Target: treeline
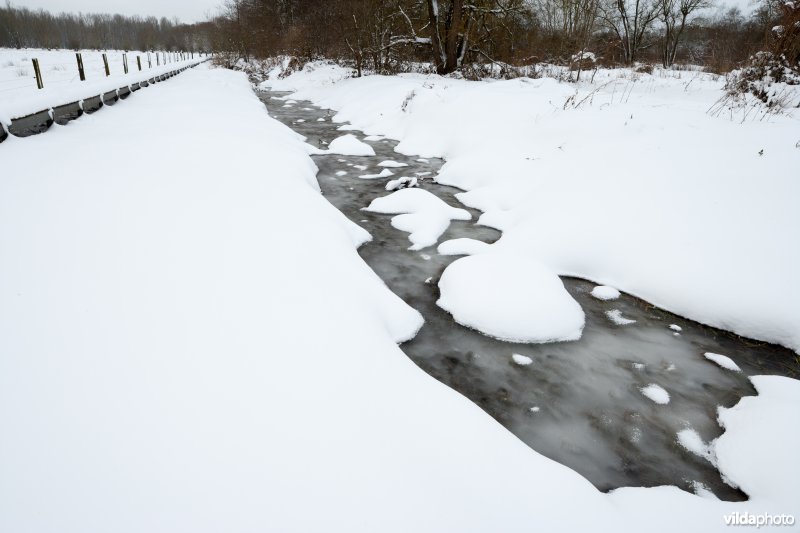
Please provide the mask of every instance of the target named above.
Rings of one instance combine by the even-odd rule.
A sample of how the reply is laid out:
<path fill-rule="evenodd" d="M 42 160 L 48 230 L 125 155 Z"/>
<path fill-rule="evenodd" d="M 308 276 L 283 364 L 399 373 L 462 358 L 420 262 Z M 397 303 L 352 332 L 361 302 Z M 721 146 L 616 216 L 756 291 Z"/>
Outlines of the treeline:
<path fill-rule="evenodd" d="M 230 54 L 231 60 L 285 54 L 307 58 L 323 57 L 351 62 L 358 69 L 366 68 L 380 72 L 394 72 L 412 61 L 429 62 L 438 73 L 449 73 L 477 63 L 503 66 L 543 62 L 570 64 L 598 61 L 607 66 L 643 62 L 670 66 L 676 63 L 700 64 L 718 72 L 733 69 L 773 40 L 772 29 L 780 22 L 785 0 L 765 0 L 752 15 L 744 16 L 738 9 L 712 10 L 712 0 L 226 0 L 219 17 L 212 21 L 211 42 L 214 51 Z"/>
<path fill-rule="evenodd" d="M 42 10 L 31 10 L 27 8 L 17 8 L 6 2 L 5 7 L 0 7 L 0 47 L 19 48 L 33 47 L 38 48 L 81 49 L 155 50 L 180 51 L 206 51 L 210 49 L 209 31 L 212 25 L 207 23 L 189 25 L 163 18 L 97 14 L 75 14 L 67 13 L 55 14 Z"/>

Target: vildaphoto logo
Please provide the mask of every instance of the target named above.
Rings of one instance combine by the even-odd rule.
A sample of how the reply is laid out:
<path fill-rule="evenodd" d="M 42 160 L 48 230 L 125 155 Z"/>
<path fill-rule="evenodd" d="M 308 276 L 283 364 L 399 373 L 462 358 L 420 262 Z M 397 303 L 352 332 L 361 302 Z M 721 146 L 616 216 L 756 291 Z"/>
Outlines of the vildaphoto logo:
<path fill-rule="evenodd" d="M 724 516 L 725 524 L 729 526 L 754 526 L 757 528 L 764 526 L 792 526 L 796 523 L 794 515 L 788 514 L 770 514 L 768 513 L 754 514 L 747 512 L 735 512 Z"/>

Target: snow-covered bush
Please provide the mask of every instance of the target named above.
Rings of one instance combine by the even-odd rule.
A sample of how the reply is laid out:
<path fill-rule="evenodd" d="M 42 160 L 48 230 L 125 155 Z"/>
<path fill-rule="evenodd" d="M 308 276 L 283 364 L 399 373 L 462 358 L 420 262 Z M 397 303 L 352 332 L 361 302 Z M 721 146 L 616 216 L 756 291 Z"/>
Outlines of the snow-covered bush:
<path fill-rule="evenodd" d="M 781 23 L 772 29 L 772 38 L 771 51 L 763 51 L 754 55 L 746 67 L 732 72 L 728 75 L 725 87 L 725 95 L 721 102 L 730 107 L 738 107 L 747 106 L 747 100 L 753 98 L 762 103 L 771 112 L 781 112 L 787 109 L 800 107 L 800 0 L 786 0 L 781 7 Z"/>

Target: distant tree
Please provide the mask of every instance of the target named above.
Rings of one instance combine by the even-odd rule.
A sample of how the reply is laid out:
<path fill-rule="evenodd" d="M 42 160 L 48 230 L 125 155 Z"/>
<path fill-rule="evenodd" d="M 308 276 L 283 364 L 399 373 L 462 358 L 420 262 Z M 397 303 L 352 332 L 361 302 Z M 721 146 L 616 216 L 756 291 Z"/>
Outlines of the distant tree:
<path fill-rule="evenodd" d="M 631 64 L 637 60 L 640 52 L 646 45 L 647 33 L 654 21 L 659 17 L 659 0 L 606 0 L 601 9 L 602 17 L 607 26 L 617 37 L 626 64 Z"/>
<path fill-rule="evenodd" d="M 676 58 L 679 44 L 690 17 L 697 11 L 711 6 L 711 0 L 659 0 L 658 6 L 658 17 L 663 25 L 662 64 L 665 68 L 672 66 Z"/>

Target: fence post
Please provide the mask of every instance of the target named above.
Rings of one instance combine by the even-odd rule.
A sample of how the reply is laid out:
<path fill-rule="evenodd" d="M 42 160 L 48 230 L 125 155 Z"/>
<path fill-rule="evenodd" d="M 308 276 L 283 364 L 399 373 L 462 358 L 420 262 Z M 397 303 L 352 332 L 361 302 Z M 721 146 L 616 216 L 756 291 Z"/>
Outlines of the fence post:
<path fill-rule="evenodd" d="M 155 52 L 155 54 L 157 62 L 157 66 L 160 66 L 160 56 L 159 52 Z"/>
<path fill-rule="evenodd" d="M 106 52 L 102 54 L 102 56 L 103 61 L 104 65 L 105 73 L 107 77 L 110 76 L 110 72 L 109 65 Z"/>
<path fill-rule="evenodd" d="M 148 68 L 149 69 L 153 68 L 152 67 L 152 63 L 151 60 L 150 52 L 147 52 Z"/>
<path fill-rule="evenodd" d="M 129 70 L 128 69 L 127 55 L 125 52 L 123 55 L 123 61 L 124 73 L 127 74 L 128 74 Z"/>
<path fill-rule="evenodd" d="M 138 70 L 140 71 L 142 70 L 141 59 L 141 58 L 138 54 L 137 56 L 137 62 Z"/>
<path fill-rule="evenodd" d="M 80 79 L 81 81 L 85 81 L 85 76 L 84 67 L 83 65 L 81 53 L 76 53 L 76 57 L 79 74 Z"/>
<path fill-rule="evenodd" d="M 39 63 L 38 59 L 34 58 L 32 60 L 38 90 L 39 89 L 43 89 L 43 82 L 40 70 Z"/>

